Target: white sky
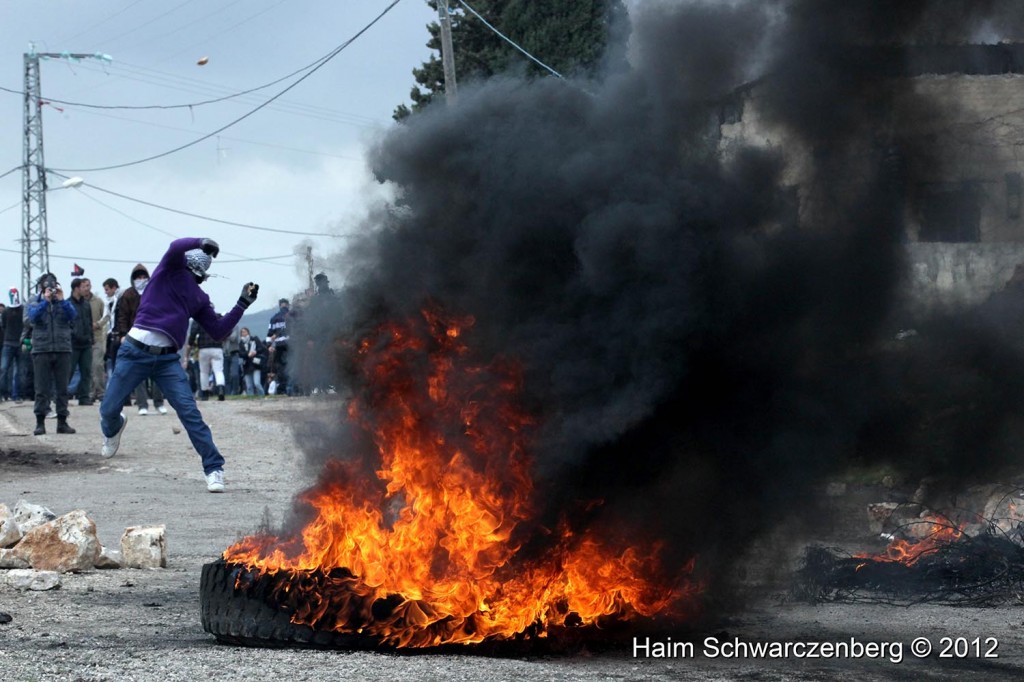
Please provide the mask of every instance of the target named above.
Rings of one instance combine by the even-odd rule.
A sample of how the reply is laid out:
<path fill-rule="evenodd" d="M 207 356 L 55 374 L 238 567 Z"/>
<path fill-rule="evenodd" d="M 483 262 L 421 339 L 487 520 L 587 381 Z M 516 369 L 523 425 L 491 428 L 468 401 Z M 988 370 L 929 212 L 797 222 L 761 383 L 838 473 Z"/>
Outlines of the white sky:
<path fill-rule="evenodd" d="M 182 211 L 234 222 L 302 232 L 342 233 L 356 228 L 369 203 L 386 191 L 370 179 L 363 160 L 365 146 L 392 124 L 393 107 L 406 101 L 414 81 L 411 71 L 429 57 L 427 24 L 436 17 L 423 0 L 404 0 L 344 51 L 277 101 L 209 140 L 157 160 L 114 170 L 63 172 L 86 180 L 81 189 L 62 189 L 47 193 L 50 267 L 67 286 L 73 262 L 83 266 L 95 286 L 111 275 L 125 287 L 132 265 L 141 261 L 152 270 L 173 237 L 213 237 L 223 249 L 211 272 L 222 276 L 203 285 L 220 311 L 229 310 L 246 280 L 262 284 L 257 310 L 306 288 L 306 262 L 291 256 L 304 237 L 234 227 L 178 215 L 100 192 L 91 186 Z M 357 33 L 390 4 L 391 0 L 0 0 L 0 86 L 19 92 L 24 88 L 24 54 L 33 41 L 37 52 L 106 53 L 113 62 L 50 60 L 40 62 L 42 98 L 103 105 L 168 105 L 193 103 L 260 86 L 316 61 Z M 45 166 L 55 169 L 87 169 L 126 163 L 162 153 L 206 135 L 255 108 L 293 82 L 294 78 L 242 98 L 187 109 L 157 110 L 101 110 L 61 104 L 43 107 Z M 20 170 L 0 179 L 0 287 L 21 286 L 22 175 Z M 23 96 L 0 91 L 0 174 L 23 164 Z M 314 257 L 323 258 L 343 248 L 343 238 L 313 237 Z M 270 263 L 225 261 L 286 256 Z M 49 187 L 59 187 L 61 178 L 50 176 Z M 340 274 L 327 271 L 336 286 Z"/>

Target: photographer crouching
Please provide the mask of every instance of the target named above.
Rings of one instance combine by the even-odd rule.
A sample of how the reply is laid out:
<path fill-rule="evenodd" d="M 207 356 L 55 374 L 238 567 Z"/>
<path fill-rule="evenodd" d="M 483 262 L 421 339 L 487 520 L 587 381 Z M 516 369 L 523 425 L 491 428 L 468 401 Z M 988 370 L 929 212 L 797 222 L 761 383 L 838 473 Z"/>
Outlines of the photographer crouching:
<path fill-rule="evenodd" d="M 65 297 L 62 287 L 52 273 L 46 273 L 37 280 L 38 293 L 35 302 L 28 307 L 28 318 L 32 328 L 32 357 L 35 393 L 34 413 L 36 417 L 36 427 L 33 434 L 38 436 L 46 433 L 45 419 L 50 407 L 50 401 L 54 401 L 58 421 L 57 434 L 70 434 L 76 431 L 68 425 L 68 385 L 71 369 L 72 339 L 72 327 L 77 314 L 75 307 Z"/>

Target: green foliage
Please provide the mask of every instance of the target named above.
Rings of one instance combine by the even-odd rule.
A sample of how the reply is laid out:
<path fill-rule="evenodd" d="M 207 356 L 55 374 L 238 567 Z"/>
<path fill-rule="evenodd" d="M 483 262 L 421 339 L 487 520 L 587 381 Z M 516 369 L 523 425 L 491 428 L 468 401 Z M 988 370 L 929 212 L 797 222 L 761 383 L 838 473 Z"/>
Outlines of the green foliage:
<path fill-rule="evenodd" d="M 601 65 L 613 19 L 617 20 L 626 14 L 621 0 L 466 0 L 470 5 L 496 28 L 537 58 L 563 75 L 593 75 Z M 549 76 L 548 71 L 528 58 L 496 34 L 454 0 L 449 0 L 457 83 L 472 82 L 510 71 L 530 77 Z M 434 22 L 427 26 L 430 36 L 426 46 L 437 53 L 413 72 L 416 83 L 410 93 L 411 107 L 401 103 L 392 115 L 397 121 L 424 108 L 437 96 L 444 96 L 444 82 L 439 24 Z M 436 12 L 437 0 L 426 0 Z"/>

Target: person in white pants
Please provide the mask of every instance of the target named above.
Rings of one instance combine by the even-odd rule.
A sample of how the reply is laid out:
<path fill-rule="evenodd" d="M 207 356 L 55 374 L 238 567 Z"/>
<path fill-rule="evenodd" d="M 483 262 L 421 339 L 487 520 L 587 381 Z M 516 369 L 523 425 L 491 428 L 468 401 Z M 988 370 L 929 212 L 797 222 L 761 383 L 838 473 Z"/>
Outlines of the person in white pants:
<path fill-rule="evenodd" d="M 224 352 L 222 343 L 211 336 L 199 325 L 193 321 L 189 336 L 189 345 L 198 349 L 198 357 L 200 376 L 199 396 L 201 400 L 208 400 L 210 393 L 210 378 L 212 373 L 215 384 L 215 389 L 218 401 L 223 401 L 225 396 Z"/>

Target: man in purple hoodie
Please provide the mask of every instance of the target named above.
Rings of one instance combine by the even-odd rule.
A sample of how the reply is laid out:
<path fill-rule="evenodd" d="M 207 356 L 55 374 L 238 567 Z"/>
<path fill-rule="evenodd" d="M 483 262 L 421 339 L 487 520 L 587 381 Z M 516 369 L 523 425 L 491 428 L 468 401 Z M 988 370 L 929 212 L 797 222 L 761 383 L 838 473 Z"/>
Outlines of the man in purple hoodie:
<path fill-rule="evenodd" d="M 209 492 L 224 492 L 223 458 L 213 441 L 211 432 L 200 413 L 179 356 L 179 349 L 184 345 L 190 318 L 194 318 L 212 336 L 222 339 L 229 335 L 245 311 L 257 298 L 259 285 L 250 282 L 245 285 L 235 306 L 225 316 L 215 312 L 208 296 L 199 286 L 207 277 L 207 272 L 220 247 L 214 240 L 205 238 L 184 238 L 173 241 L 155 269 L 143 294 L 134 322 L 117 351 L 117 360 L 100 407 L 101 427 L 104 438 L 101 455 L 108 458 L 115 455 L 128 418 L 121 412 L 125 399 L 141 381 L 150 378 L 159 386 L 187 432 L 194 447 L 201 457 Z"/>

